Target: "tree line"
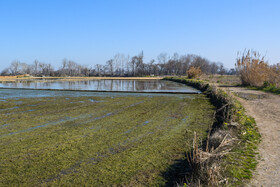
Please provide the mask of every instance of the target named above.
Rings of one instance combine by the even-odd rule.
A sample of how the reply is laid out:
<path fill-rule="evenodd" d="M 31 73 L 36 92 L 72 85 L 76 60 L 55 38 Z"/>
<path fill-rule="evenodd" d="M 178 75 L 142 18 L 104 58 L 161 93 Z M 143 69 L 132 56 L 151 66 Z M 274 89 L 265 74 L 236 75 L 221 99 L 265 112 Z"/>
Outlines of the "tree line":
<path fill-rule="evenodd" d="M 56 70 L 52 65 L 48 63 L 44 63 L 36 60 L 31 64 L 24 63 L 19 61 L 13 61 L 8 68 L 4 69 L 1 73 L 2 76 L 13 75 L 17 75 L 28 74 L 34 76 L 56 76 L 60 77 L 65 76 L 136 76 L 152 76 L 175 75 L 186 75 L 186 72 L 192 67 L 199 67 L 203 73 L 208 74 L 235 74 L 235 69 L 228 70 L 224 67 L 222 63 L 212 62 L 207 59 L 200 56 L 192 54 L 182 55 L 175 53 L 171 56 L 166 53 L 162 53 L 158 55 L 157 60 L 153 59 L 147 62 L 144 62 L 144 53 L 142 52 L 137 55 L 131 57 L 123 54 L 117 54 L 106 62 L 105 65 L 99 64 L 92 66 L 87 66 L 81 65 L 76 62 L 67 59 L 63 59 L 60 67 Z"/>

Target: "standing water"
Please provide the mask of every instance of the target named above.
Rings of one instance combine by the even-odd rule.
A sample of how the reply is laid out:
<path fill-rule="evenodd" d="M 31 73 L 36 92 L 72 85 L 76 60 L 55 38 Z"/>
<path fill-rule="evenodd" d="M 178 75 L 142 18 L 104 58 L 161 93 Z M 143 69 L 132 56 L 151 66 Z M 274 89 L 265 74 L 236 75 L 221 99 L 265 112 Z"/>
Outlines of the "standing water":
<path fill-rule="evenodd" d="M 4 82 L 0 83 L 0 88 L 14 88 L 37 89 L 46 89 L 69 90 L 79 90 L 102 91 L 113 91 L 134 92 L 168 92 L 173 93 L 177 92 L 182 93 L 198 93 L 199 91 L 197 90 L 179 83 L 163 80 L 94 80 L 72 81 L 64 81 L 57 80 L 53 81 L 24 81 L 8 82 Z"/>

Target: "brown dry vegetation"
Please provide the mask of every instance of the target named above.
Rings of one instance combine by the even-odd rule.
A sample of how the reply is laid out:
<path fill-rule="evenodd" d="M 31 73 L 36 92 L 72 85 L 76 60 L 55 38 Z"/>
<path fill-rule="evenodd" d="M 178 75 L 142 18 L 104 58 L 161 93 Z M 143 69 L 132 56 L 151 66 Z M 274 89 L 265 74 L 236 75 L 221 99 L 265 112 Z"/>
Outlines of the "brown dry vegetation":
<path fill-rule="evenodd" d="M 266 86 L 272 85 L 278 87 L 279 87 L 280 83 L 280 64 L 272 66 L 269 66 L 268 62 L 264 61 L 264 56 L 261 56 L 258 52 L 249 50 L 245 50 L 241 57 L 238 57 L 237 60 L 236 66 L 241 78 L 242 85 L 247 86 L 261 87 Z"/>
<path fill-rule="evenodd" d="M 274 85 L 279 88 L 280 86 L 280 63 L 276 64 L 278 65 L 274 65 L 270 67 L 269 82 L 270 83 Z"/>
<path fill-rule="evenodd" d="M 18 77 L 16 76 L 0 76 L 0 79 L 16 79 Z"/>
<path fill-rule="evenodd" d="M 215 74 L 209 75 L 203 74 L 205 75 L 202 75 L 199 79 L 207 82 L 212 84 L 216 84 L 218 83 L 219 85 L 230 86 L 236 86 L 241 84 L 240 78 L 236 75 L 221 75 Z"/>
<path fill-rule="evenodd" d="M 187 73 L 188 78 L 197 78 L 201 76 L 202 74 L 201 68 L 199 67 L 191 67 L 187 72 Z"/>

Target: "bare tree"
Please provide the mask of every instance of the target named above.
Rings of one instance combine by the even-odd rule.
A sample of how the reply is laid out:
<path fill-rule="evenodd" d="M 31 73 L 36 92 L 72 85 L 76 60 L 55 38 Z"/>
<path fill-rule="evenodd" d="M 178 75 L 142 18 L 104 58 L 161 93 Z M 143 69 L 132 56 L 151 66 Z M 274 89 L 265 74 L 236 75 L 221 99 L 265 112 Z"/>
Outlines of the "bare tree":
<path fill-rule="evenodd" d="M 200 56 L 191 54 L 185 55 L 179 55 L 178 53 L 174 53 L 171 57 L 166 54 L 168 53 L 160 53 L 157 57 L 157 62 L 153 59 L 145 63 L 144 60 L 143 50 L 140 54 L 136 55 L 131 58 L 122 54 L 117 54 L 111 59 L 107 61 L 105 65 L 97 64 L 93 68 L 89 68 L 86 66 L 81 65 L 71 60 L 63 59 L 61 67 L 55 71 L 51 64 L 47 64 L 40 62 L 36 59 L 31 65 L 17 61 L 13 61 L 8 69 L 2 72 L 4 74 L 18 75 L 19 74 L 29 74 L 45 76 L 115 76 L 134 76 L 157 75 L 185 75 L 187 71 L 192 67 L 199 67 L 203 73 L 210 74 L 210 73 L 214 74 L 219 73 L 219 74 L 234 73 L 233 71 L 229 72 L 225 69 L 222 63 L 211 62 L 207 59 Z"/>
<path fill-rule="evenodd" d="M 12 74 L 14 75 L 18 75 L 19 74 L 19 70 L 20 62 L 18 61 L 13 61 L 11 64 L 10 69 Z"/>
<path fill-rule="evenodd" d="M 1 76 L 6 76 L 10 75 L 10 69 L 8 68 L 5 68 L 3 71 L 2 69 Z"/>
<path fill-rule="evenodd" d="M 107 61 L 106 64 L 108 68 L 109 73 L 112 77 L 113 75 L 114 70 L 113 61 L 115 60 L 111 59 Z"/>
<path fill-rule="evenodd" d="M 38 60 L 35 60 L 34 63 L 34 74 L 37 75 L 38 73 L 38 67 L 39 63 Z"/>

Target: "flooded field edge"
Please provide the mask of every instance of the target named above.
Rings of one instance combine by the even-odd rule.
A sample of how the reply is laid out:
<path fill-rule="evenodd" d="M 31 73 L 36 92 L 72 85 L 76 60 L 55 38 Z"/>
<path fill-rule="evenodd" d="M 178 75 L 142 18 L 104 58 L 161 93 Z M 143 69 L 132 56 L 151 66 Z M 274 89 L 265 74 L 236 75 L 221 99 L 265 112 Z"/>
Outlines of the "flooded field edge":
<path fill-rule="evenodd" d="M 203 95 L 197 94 L 110 93 L 86 92 L 76 91 L 72 92 L 35 90 L 21 90 L 21 96 L 18 90 L 5 89 L 1 91 L 0 111 L 1 121 L 0 127 L 1 151 L 1 170 L 0 179 L 2 185 L 17 184 L 22 181 L 27 185 L 63 185 L 83 183 L 95 186 L 102 185 L 135 185 L 137 181 L 147 185 L 163 185 L 168 180 L 164 173 L 169 166 L 173 164 L 175 158 L 181 160 L 184 156 L 184 150 L 188 148 L 185 142 L 190 142 L 193 133 L 185 134 L 185 128 L 191 132 L 196 131 L 204 136 L 213 112 L 213 107 Z"/>

